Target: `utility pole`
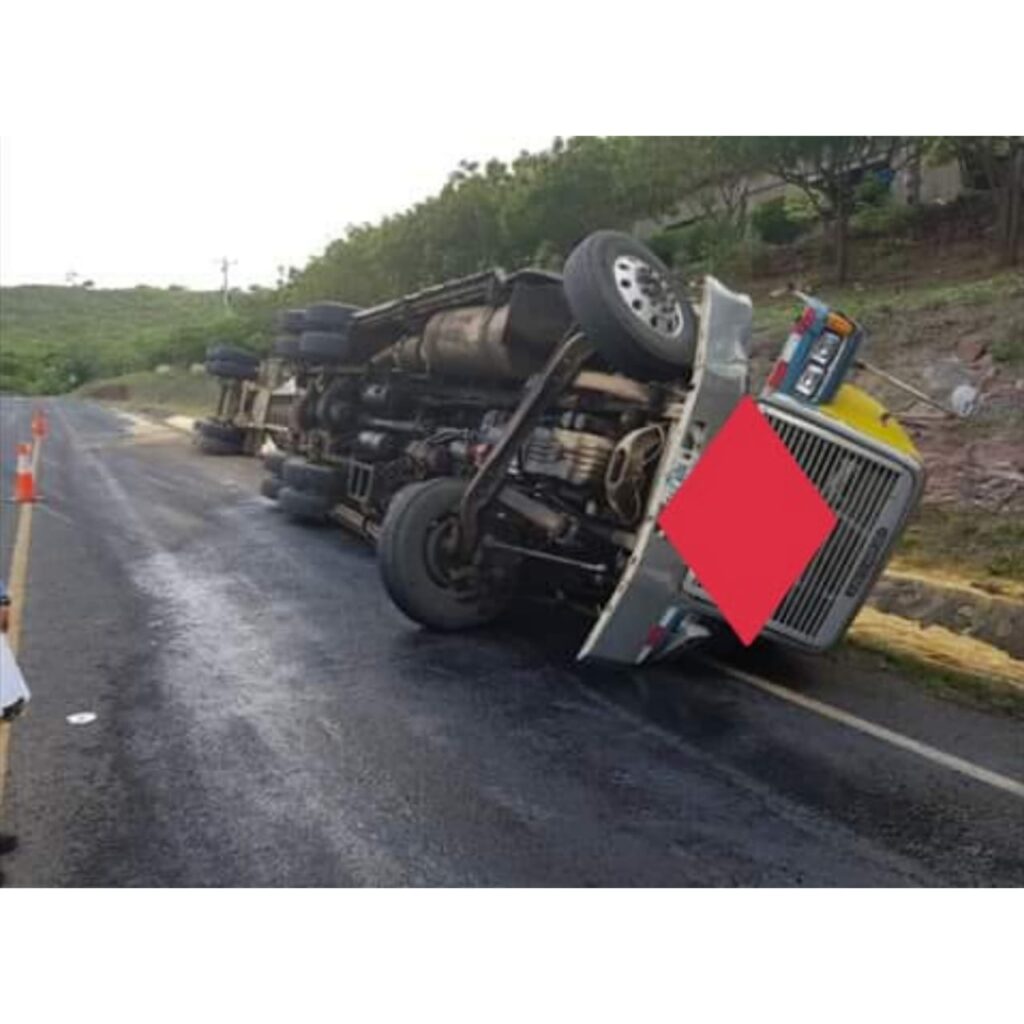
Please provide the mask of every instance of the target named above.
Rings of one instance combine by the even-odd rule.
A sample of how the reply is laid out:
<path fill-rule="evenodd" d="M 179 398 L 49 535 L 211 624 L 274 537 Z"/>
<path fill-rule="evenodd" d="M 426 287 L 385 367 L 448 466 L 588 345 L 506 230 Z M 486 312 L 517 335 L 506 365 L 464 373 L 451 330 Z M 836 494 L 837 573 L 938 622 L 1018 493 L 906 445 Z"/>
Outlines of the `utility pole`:
<path fill-rule="evenodd" d="M 236 264 L 238 260 L 230 260 L 225 256 L 220 260 L 221 278 L 222 282 L 221 287 L 222 300 L 225 311 L 230 313 L 229 290 L 229 277 L 230 267 Z"/>

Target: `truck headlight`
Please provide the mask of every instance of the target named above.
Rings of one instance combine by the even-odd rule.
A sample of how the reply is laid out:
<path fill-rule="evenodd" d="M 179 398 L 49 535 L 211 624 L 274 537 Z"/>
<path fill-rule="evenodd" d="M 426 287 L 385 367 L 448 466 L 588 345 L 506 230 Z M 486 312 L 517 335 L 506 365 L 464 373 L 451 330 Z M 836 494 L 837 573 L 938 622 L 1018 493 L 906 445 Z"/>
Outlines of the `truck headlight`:
<path fill-rule="evenodd" d="M 822 404 L 830 402 L 844 380 L 864 335 L 852 320 L 825 307 L 820 301 L 804 296 L 807 305 L 787 338 L 782 351 L 765 384 L 764 393 L 780 392 L 800 401 Z"/>
<path fill-rule="evenodd" d="M 825 375 L 825 370 L 821 365 L 811 362 L 805 367 L 797 381 L 795 389 L 799 394 L 809 399 L 815 395 Z"/>
<path fill-rule="evenodd" d="M 830 331 L 825 331 L 814 343 L 811 349 L 810 356 L 811 361 L 825 367 L 831 364 L 840 350 L 843 340 L 840 336 Z"/>

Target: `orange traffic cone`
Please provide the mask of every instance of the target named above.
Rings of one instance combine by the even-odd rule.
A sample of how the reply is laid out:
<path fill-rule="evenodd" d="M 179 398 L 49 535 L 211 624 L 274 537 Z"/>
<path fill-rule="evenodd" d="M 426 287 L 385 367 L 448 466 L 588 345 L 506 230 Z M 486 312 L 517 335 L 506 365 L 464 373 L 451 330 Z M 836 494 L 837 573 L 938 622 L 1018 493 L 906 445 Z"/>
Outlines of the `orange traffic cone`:
<path fill-rule="evenodd" d="M 47 418 L 41 409 L 36 409 L 33 413 L 31 427 L 33 435 L 38 438 L 45 437 L 48 430 Z"/>
<path fill-rule="evenodd" d="M 32 446 L 28 444 L 17 444 L 17 460 L 16 467 L 14 501 L 20 503 L 29 503 L 37 500 L 32 462 Z"/>

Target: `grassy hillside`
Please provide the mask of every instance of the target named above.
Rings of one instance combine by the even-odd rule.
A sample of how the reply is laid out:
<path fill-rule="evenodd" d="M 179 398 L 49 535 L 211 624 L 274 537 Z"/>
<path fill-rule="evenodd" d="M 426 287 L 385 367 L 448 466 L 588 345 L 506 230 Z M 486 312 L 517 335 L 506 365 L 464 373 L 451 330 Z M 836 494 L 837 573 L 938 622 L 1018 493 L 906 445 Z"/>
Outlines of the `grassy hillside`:
<path fill-rule="evenodd" d="M 83 397 L 116 404 L 132 409 L 157 413 L 179 413 L 196 416 L 208 415 L 214 410 L 219 392 L 219 380 L 204 373 L 196 374 L 185 369 L 175 368 L 167 372 L 142 371 L 109 379 L 97 379 L 79 388 L 75 393 Z"/>
<path fill-rule="evenodd" d="M 0 326 L 4 339 L 15 343 L 23 341 L 60 342 L 72 337 L 85 344 L 100 342 L 130 342 L 155 331 L 165 333 L 170 328 L 208 322 L 224 314 L 219 293 L 145 287 L 122 290 L 87 289 L 78 287 L 28 285 L 0 289 Z"/>
<path fill-rule="evenodd" d="M 83 381 L 148 368 L 160 361 L 180 361 L 200 355 L 207 335 L 223 326 L 226 335 L 238 332 L 235 318 L 226 318 L 218 293 L 144 287 L 125 290 L 105 290 L 33 285 L 0 289 L 0 389 L 33 393 L 62 392 Z"/>

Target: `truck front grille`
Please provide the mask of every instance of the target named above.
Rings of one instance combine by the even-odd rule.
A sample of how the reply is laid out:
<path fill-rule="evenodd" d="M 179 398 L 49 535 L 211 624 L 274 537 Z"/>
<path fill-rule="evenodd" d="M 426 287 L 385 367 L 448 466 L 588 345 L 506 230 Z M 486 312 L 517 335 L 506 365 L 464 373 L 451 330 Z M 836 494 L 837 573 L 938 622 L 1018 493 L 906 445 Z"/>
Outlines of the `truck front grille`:
<path fill-rule="evenodd" d="M 867 589 L 886 559 L 919 492 L 920 472 L 819 423 L 769 404 L 760 404 L 761 412 L 838 518 L 835 528 L 780 604 L 765 628 L 766 633 L 820 650 L 837 641 L 865 598 Z"/>

